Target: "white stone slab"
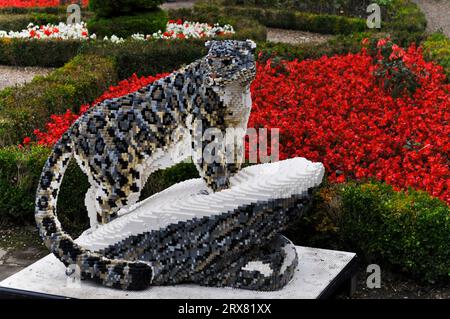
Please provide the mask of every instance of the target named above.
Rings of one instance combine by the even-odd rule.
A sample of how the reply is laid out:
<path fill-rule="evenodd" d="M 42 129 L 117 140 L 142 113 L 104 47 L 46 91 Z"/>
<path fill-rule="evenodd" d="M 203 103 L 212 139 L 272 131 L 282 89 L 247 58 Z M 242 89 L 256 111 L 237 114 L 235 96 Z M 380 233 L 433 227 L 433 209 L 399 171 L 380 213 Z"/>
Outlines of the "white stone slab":
<path fill-rule="evenodd" d="M 72 298 L 91 299 L 104 299 L 108 298 L 119 299 L 241 299 L 316 299 L 357 255 L 351 253 L 301 247 L 297 247 L 299 259 L 299 265 L 292 281 L 283 290 L 272 292 L 260 292 L 228 288 L 212 288 L 193 285 L 185 285 L 161 287 L 154 286 L 144 291 L 135 292 L 110 289 L 88 281 L 83 281 L 78 286 L 68 282 L 63 264 L 51 254 L 23 270 L 8 278 L 0 283 L 0 288 L 9 288 Z"/>

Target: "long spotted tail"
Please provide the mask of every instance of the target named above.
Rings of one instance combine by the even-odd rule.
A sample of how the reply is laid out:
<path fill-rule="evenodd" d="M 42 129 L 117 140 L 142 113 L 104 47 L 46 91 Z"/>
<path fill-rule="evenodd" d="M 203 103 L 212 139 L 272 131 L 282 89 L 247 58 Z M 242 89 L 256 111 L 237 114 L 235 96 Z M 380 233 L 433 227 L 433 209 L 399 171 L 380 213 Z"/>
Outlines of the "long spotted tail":
<path fill-rule="evenodd" d="M 41 237 L 51 252 L 67 266 L 76 264 L 79 268 L 83 279 L 92 279 L 101 283 L 105 286 L 130 290 L 138 290 L 147 288 L 151 284 L 153 273 L 152 268 L 149 264 L 142 262 L 130 262 L 121 260 L 109 259 L 98 253 L 90 251 L 76 244 L 69 234 L 64 232 L 58 219 L 56 213 L 57 200 L 60 187 L 64 173 L 74 153 L 74 146 L 70 136 L 70 129 L 56 144 L 52 153 L 46 163 L 41 176 L 37 191 L 36 201 L 35 218 Z"/>

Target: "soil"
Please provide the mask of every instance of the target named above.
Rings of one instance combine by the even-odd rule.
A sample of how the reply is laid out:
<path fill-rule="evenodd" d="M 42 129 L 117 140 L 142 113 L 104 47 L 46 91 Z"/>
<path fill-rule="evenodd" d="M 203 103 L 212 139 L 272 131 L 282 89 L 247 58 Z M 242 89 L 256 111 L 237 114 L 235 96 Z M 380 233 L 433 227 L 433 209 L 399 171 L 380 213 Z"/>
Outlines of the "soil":
<path fill-rule="evenodd" d="M 370 289 L 367 285 L 367 278 L 370 274 L 366 272 L 366 267 L 360 267 L 357 274 L 357 284 L 356 291 L 351 298 L 354 299 L 450 299 L 450 285 L 440 284 L 420 283 L 404 275 L 381 269 L 381 287 Z M 349 299 L 347 292 L 337 295 L 337 299 Z"/>

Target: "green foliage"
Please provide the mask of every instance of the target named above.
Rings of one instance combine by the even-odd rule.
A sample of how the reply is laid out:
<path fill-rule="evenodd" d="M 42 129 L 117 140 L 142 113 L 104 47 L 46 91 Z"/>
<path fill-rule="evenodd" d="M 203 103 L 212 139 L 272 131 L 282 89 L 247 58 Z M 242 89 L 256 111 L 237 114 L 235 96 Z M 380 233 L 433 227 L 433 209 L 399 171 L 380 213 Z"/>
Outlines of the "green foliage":
<path fill-rule="evenodd" d="M 425 57 L 429 60 L 433 60 L 442 66 L 447 76 L 447 79 L 450 80 L 450 39 L 442 33 L 435 33 L 430 35 L 423 44 Z"/>
<path fill-rule="evenodd" d="M 160 170 L 152 174 L 149 178 L 142 192 L 141 196 L 141 200 L 164 190 L 169 187 L 173 185 L 181 182 L 187 180 L 195 178 L 199 178 L 198 172 L 195 166 L 192 162 L 185 162 L 176 165 L 170 168 L 164 170 Z"/>
<path fill-rule="evenodd" d="M 250 19 L 255 20 L 267 27 L 279 28 L 308 31 L 312 32 L 332 34 L 349 34 L 364 31 L 367 27 L 364 19 L 333 15 L 308 13 L 294 10 L 276 9 L 270 9 L 254 7 L 250 7 L 228 6 L 224 7 L 213 5 L 204 4 L 195 6 L 197 11 L 207 11 L 224 16 L 226 15 L 239 17 L 242 19 Z"/>
<path fill-rule="evenodd" d="M 35 194 L 42 169 L 51 151 L 50 149 L 41 147 L 34 147 L 23 149 L 16 147 L 0 148 L 0 222 L 20 225 L 34 223 L 34 210 Z M 87 176 L 82 172 L 73 159 L 64 176 L 58 200 L 58 217 L 62 224 L 64 229 L 76 237 L 89 227 L 88 214 L 84 202 L 85 195 L 89 187 Z M 151 175 L 142 193 L 142 200 L 175 184 L 188 179 L 199 177 L 197 171 L 192 163 L 181 163 L 169 169 L 158 171 Z"/>
<path fill-rule="evenodd" d="M 16 14 L 39 13 L 57 14 L 66 13 L 66 7 L 60 6 L 62 7 L 6 7 L 0 8 L 0 14 L 11 14 L 9 15 Z"/>
<path fill-rule="evenodd" d="M 42 169 L 46 160 L 50 153 L 50 149 L 39 147 L 33 147 L 29 149 L 20 149 L 16 147 L 8 147 L 4 148 L 0 148 L 0 221 L 8 223 L 12 223 L 17 225 L 34 223 L 34 210 L 35 194 Z M 58 216 L 63 224 L 64 228 L 71 232 L 79 234 L 81 230 L 86 229 L 88 225 L 87 211 L 84 205 L 84 195 L 87 191 L 88 185 L 87 177 L 82 172 L 75 163 L 71 163 L 65 174 L 58 203 Z"/>
<path fill-rule="evenodd" d="M 147 11 L 155 9 L 159 5 L 164 2 L 161 0 L 90 0 L 89 7 L 91 10 L 95 12 L 97 16 L 102 17 L 109 17 L 125 15 L 130 15 L 139 12 Z"/>
<path fill-rule="evenodd" d="M 51 115 L 64 113 L 68 108 L 77 113 L 80 106 L 93 101 L 99 96 L 111 85 L 118 81 L 117 76 L 116 66 L 112 59 L 108 58 L 89 55 L 79 55 L 64 66 L 45 77 L 37 77 L 32 82 L 13 90 L 8 90 L 7 93 L 0 94 L 0 146 L 15 145 L 21 143 L 24 137 L 31 135 L 35 128 L 42 129 L 49 120 Z"/>
<path fill-rule="evenodd" d="M 36 25 L 59 24 L 57 23 L 61 22 L 65 22 L 66 18 L 66 16 L 46 13 L 31 13 L 31 18 L 29 22 L 31 22 Z"/>
<path fill-rule="evenodd" d="M 370 261 L 381 261 L 417 277 L 430 281 L 445 280 L 450 280 L 450 208 L 440 200 L 431 197 L 426 193 L 411 190 L 407 193 L 394 191 L 390 186 L 379 183 L 361 184 L 348 184 L 342 190 L 343 216 L 341 227 L 342 236 L 345 242 L 356 249 L 360 256 Z"/>
<path fill-rule="evenodd" d="M 29 13 L 25 14 L 0 14 L 0 30 L 7 31 L 20 31 L 27 28 L 30 22 L 31 23 L 39 25 L 45 25 L 50 23 L 54 24 L 64 21 L 64 16 L 54 14 L 42 13 Z"/>
<path fill-rule="evenodd" d="M 319 14 L 324 14 L 341 15 L 362 17 L 366 16 L 366 9 L 369 4 L 376 2 L 382 5 L 388 5 L 393 0 L 379 0 L 377 1 L 371 0 L 304 0 L 300 1 L 296 0 L 221 0 L 215 2 L 228 6 L 233 6 L 237 5 L 258 7 L 263 8 L 296 10 L 306 12 L 311 12 Z"/>
<path fill-rule="evenodd" d="M 395 98 L 402 96 L 406 94 L 413 95 L 420 86 L 417 75 L 403 62 L 402 56 L 398 53 L 401 49 L 391 41 L 387 41 L 380 49 L 378 46 L 378 41 L 375 39 L 371 39 L 368 52 L 373 56 L 374 63 L 378 66 L 374 72 L 374 74 L 377 80 L 385 90 Z"/>
<path fill-rule="evenodd" d="M 39 40 L 11 39 L 4 38 L 0 40 L 0 64 L 6 65 L 23 66 L 59 67 L 63 65 L 75 56 L 77 55 L 82 43 L 77 40 L 67 40 L 63 41 L 55 40 L 47 40 L 43 41 Z"/>
<path fill-rule="evenodd" d="M 17 224 L 32 221 L 33 215 L 35 193 L 39 176 L 36 172 L 40 171 L 49 153 L 48 150 L 41 148 L 35 148 L 31 150 L 20 150 L 16 147 L 0 148 L 0 214 L 2 221 L 6 221 L 13 222 Z"/>
<path fill-rule="evenodd" d="M 19 14 L 15 15 L 5 14 L 0 14 L 0 30 L 7 31 L 18 31 L 23 29 L 27 27 L 27 26 L 30 22 L 31 16 L 31 14 Z"/>
<path fill-rule="evenodd" d="M 81 50 L 82 53 L 92 54 L 111 57 L 116 61 L 120 79 L 124 79 L 135 73 L 139 75 L 152 75 L 163 72 L 171 72 L 204 56 L 207 52 L 205 45 L 205 39 L 187 39 L 183 40 L 173 40 L 127 41 L 123 43 L 117 44 L 106 42 L 98 42 L 84 46 Z M 266 36 L 266 28 L 258 24 L 254 24 L 250 21 L 239 20 L 233 17 L 228 17 L 221 20 L 213 20 L 218 21 L 222 24 L 229 23 L 235 26 L 236 30 L 236 34 L 227 38 L 246 40 L 246 39 L 265 40 Z M 185 19 L 189 20 L 193 13 L 191 10 L 175 11 L 181 14 L 171 17 L 174 19 Z M 208 22 L 209 17 L 203 16 L 204 20 L 198 19 L 195 21 Z"/>
<path fill-rule="evenodd" d="M 287 231 L 287 235 L 297 244 L 331 249 L 355 251 L 364 262 L 381 264 L 394 270 L 398 270 L 424 281 L 431 281 L 448 280 L 450 276 L 450 210 L 446 203 L 432 197 L 426 193 L 412 190 L 408 192 L 394 191 L 392 187 L 380 182 L 366 182 L 368 183 L 329 184 L 325 183 L 315 194 L 313 208 Z"/>
<path fill-rule="evenodd" d="M 119 37 L 126 38 L 137 33 L 146 34 L 151 34 L 160 30 L 164 30 L 168 21 L 167 13 L 162 10 L 158 9 L 153 11 L 136 15 L 112 17 L 110 18 L 97 18 L 93 19 L 88 22 L 88 28 L 90 33 L 94 33 L 101 38 L 108 36 L 115 35 Z"/>
<path fill-rule="evenodd" d="M 119 44 L 114 44 L 106 42 L 100 42 L 82 49 L 84 53 L 102 56 L 107 56 L 114 59 L 117 64 L 120 79 L 127 78 L 136 72 L 139 76 L 146 75 L 152 75 L 164 72 L 171 72 L 184 64 L 188 64 L 205 55 L 207 51 L 204 44 L 204 40 L 195 40 L 177 40 L 169 41 L 165 40 L 149 41 L 129 41 Z"/>
<path fill-rule="evenodd" d="M 323 43 L 307 43 L 295 45 L 279 43 L 263 42 L 258 43 L 258 47 L 257 50 L 261 60 L 265 61 L 269 58 L 276 62 L 282 60 L 291 60 L 296 59 L 300 60 L 312 58 L 319 58 L 323 56 L 332 56 L 338 54 L 355 53 L 360 52 L 362 39 L 367 38 L 377 39 L 383 35 L 375 33 L 356 33 L 356 34 L 345 36 L 343 35 L 337 36 Z"/>
<path fill-rule="evenodd" d="M 382 22 L 382 30 L 384 30 L 391 33 L 393 41 L 399 45 L 405 47 L 412 43 L 419 43 L 424 40 L 427 23 L 426 18 L 424 14 L 417 5 L 410 0 L 392 0 L 391 8 L 388 11 L 386 18 L 386 22 Z"/>

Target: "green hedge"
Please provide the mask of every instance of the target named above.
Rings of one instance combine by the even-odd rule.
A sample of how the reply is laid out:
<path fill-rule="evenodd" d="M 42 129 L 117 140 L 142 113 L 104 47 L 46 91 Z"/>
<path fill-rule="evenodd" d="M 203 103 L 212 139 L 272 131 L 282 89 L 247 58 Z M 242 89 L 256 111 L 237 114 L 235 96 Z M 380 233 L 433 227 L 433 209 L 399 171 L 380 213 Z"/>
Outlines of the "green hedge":
<path fill-rule="evenodd" d="M 15 145 L 20 144 L 25 136 L 30 136 L 34 129 L 43 127 L 50 120 L 50 115 L 63 113 L 68 109 L 78 112 L 80 106 L 92 101 L 99 96 L 111 85 L 117 82 L 117 71 L 115 63 L 111 58 L 88 55 L 79 55 L 64 66 L 45 77 L 37 77 L 30 83 L 16 89 L 6 89 L 0 96 L 0 146 Z"/>
<path fill-rule="evenodd" d="M 93 54 L 101 56 L 107 56 L 113 59 L 117 63 L 119 79 L 127 78 L 134 73 L 140 75 L 152 75 L 163 72 L 171 72 L 184 64 L 188 64 L 205 55 L 207 51 L 204 44 L 205 40 L 175 40 L 171 41 L 163 40 L 155 41 L 129 41 L 119 44 L 115 44 L 107 42 L 99 42 L 83 48 L 82 52 L 88 54 Z"/>
<path fill-rule="evenodd" d="M 382 5 L 390 4 L 391 0 L 331 0 L 304 0 L 300 1 L 296 0 L 218 0 L 217 2 L 227 6 L 234 6 L 238 5 L 277 9 L 285 9 L 322 14 L 343 15 L 350 16 L 363 17 L 367 16 L 366 9 L 369 4 L 377 2 Z"/>
<path fill-rule="evenodd" d="M 447 79 L 450 80 L 450 40 L 447 36 L 442 33 L 435 33 L 430 35 L 427 39 L 423 44 L 425 57 L 430 60 L 434 61 L 441 65 L 444 69 L 444 70 L 447 75 Z"/>
<path fill-rule="evenodd" d="M 364 19 L 333 15 L 321 15 L 312 13 L 308 13 L 294 10 L 281 10 L 252 7 L 226 6 L 225 7 L 205 4 L 195 6 L 198 12 L 205 12 L 209 11 L 212 15 L 216 12 L 223 16 L 238 16 L 242 19 L 250 18 L 268 27 L 289 29 L 331 34 L 349 34 L 357 32 L 361 32 L 367 29 L 366 22 Z"/>
<path fill-rule="evenodd" d="M 19 149 L 16 147 L 9 147 L 0 149 L 0 219 L 2 222 L 18 224 L 28 224 L 33 223 L 34 217 L 34 208 L 35 194 L 41 171 L 50 151 L 49 149 L 38 147 L 34 147 L 30 149 Z M 84 205 L 84 195 L 88 187 L 88 183 L 87 178 L 75 164 L 72 162 L 66 172 L 58 202 L 58 211 L 63 213 L 57 215 L 65 228 L 72 232 L 79 234 L 81 230 L 85 229 L 88 224 L 88 218 L 86 209 Z"/>
<path fill-rule="evenodd" d="M 426 33 L 425 34 L 427 23 L 426 18 L 424 14 L 416 4 L 410 0 L 392 0 L 392 4 L 384 23 L 382 21 L 382 30 L 390 32 L 392 36 L 392 40 L 402 46 L 407 46 L 412 43 L 419 43 L 425 39 Z"/>
<path fill-rule="evenodd" d="M 62 15 L 43 13 L 31 13 L 27 14 L 0 14 L 0 30 L 9 32 L 10 31 L 20 31 L 27 28 L 30 22 L 36 25 L 57 24 L 62 21 L 65 22 L 66 18 L 66 15 Z"/>
<path fill-rule="evenodd" d="M 109 17 L 127 15 L 134 14 L 137 12 L 149 11 L 154 9 L 165 1 L 161 0 L 90 0 L 89 7 L 91 10 L 95 12 L 97 16 L 102 17 Z"/>
<path fill-rule="evenodd" d="M 425 192 L 411 191 L 407 193 L 394 191 L 392 187 L 382 184 L 371 184 L 359 185 L 346 185 L 342 193 L 344 218 L 342 224 L 342 232 L 346 243 L 358 249 L 358 254 L 375 262 L 377 260 L 384 261 L 397 268 L 416 276 L 430 281 L 445 280 L 450 280 L 450 209 L 445 203 L 431 197 Z"/>
<path fill-rule="evenodd" d="M 343 250 L 349 250 L 357 252 L 360 258 L 369 263 L 375 263 L 398 270 L 424 281 L 450 280 L 450 210 L 447 204 L 425 193 L 411 190 L 407 193 L 394 191 L 392 187 L 382 183 L 374 182 L 360 184 L 352 183 L 341 185 L 325 185 L 316 195 L 314 206 L 310 213 L 289 229 L 287 233 L 297 244 Z"/>
<path fill-rule="evenodd" d="M 14 147 L 0 148 L 0 222 L 11 223 L 18 225 L 34 223 L 34 210 L 35 194 L 42 169 L 51 150 L 41 147 L 33 147 L 25 149 Z M 84 202 L 85 194 L 89 187 L 88 179 L 73 160 L 65 173 L 58 201 L 58 217 L 66 230 L 75 236 L 79 235 L 83 230 L 89 227 L 89 221 Z M 182 163 L 166 170 L 155 172 L 149 179 L 142 193 L 142 199 L 161 191 L 174 184 L 192 178 L 197 178 L 198 174 L 193 164 Z"/>
<path fill-rule="evenodd" d="M 152 34 L 160 30 L 165 30 L 168 19 L 166 11 L 160 9 L 149 12 L 135 15 L 106 18 L 97 18 L 89 20 L 88 27 L 90 33 L 94 33 L 101 38 L 108 36 L 115 35 L 119 37 L 126 38 L 134 34 L 139 33 L 147 35 Z"/>
<path fill-rule="evenodd" d="M 66 13 L 67 6 L 62 6 L 60 7 L 6 7 L 0 8 L 0 14 L 18 14 L 37 13 L 44 13 L 53 14 Z"/>
<path fill-rule="evenodd" d="M 67 40 L 63 41 L 55 40 L 36 40 L 14 39 L 0 39 L 0 64 L 6 65 L 21 66 L 62 67 L 67 62 L 78 54 L 80 47 L 84 44 L 77 40 Z"/>

